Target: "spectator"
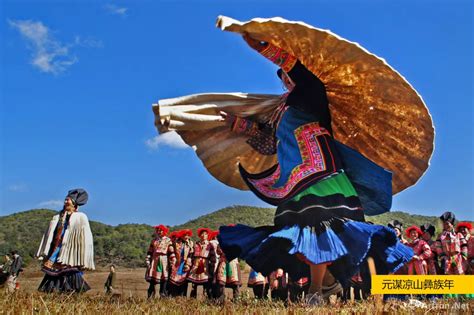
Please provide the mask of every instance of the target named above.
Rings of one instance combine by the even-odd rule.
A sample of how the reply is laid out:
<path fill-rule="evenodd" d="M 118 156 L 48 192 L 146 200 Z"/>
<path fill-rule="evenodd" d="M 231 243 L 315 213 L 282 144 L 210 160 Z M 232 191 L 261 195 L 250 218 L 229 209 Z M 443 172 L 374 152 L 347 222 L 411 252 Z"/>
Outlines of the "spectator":
<path fill-rule="evenodd" d="M 113 265 L 110 266 L 110 271 L 106 281 L 104 285 L 106 293 L 107 294 L 113 294 L 115 290 L 116 278 L 115 266 Z"/>

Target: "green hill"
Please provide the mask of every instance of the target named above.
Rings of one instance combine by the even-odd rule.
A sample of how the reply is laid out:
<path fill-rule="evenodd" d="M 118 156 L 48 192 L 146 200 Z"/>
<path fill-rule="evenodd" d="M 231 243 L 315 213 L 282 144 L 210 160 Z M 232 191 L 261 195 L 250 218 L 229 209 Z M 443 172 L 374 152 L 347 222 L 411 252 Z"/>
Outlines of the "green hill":
<path fill-rule="evenodd" d="M 180 225 L 175 226 L 171 229 L 192 229 L 194 230 L 200 227 L 207 227 L 213 229 L 218 229 L 221 225 L 235 224 L 239 223 L 251 226 L 269 225 L 273 224 L 273 217 L 275 212 L 275 208 L 265 208 L 245 206 L 231 206 L 216 211 L 209 214 L 204 215 Z"/>
<path fill-rule="evenodd" d="M 128 267 L 135 267 L 143 265 L 148 245 L 153 232 L 152 226 L 144 224 L 126 224 L 115 226 L 107 225 L 99 222 L 91 221 L 91 228 L 94 235 L 95 254 L 97 266 L 112 263 Z M 57 212 L 52 210 L 44 209 L 35 209 L 0 217 L 0 254 L 6 253 L 14 249 L 18 250 L 27 263 L 31 262 L 35 254 L 43 233 L 47 227 L 52 216 Z M 171 230 L 184 229 L 191 229 L 195 230 L 200 227 L 207 227 L 215 229 L 222 225 L 241 223 L 252 226 L 269 225 L 273 224 L 274 208 L 264 208 L 245 206 L 230 206 L 179 225 L 171 227 Z M 437 225 L 437 217 L 431 216 L 412 215 L 404 212 L 391 212 L 377 216 L 367 217 L 368 220 L 378 224 L 386 225 L 388 221 L 395 219 L 402 221 L 405 227 L 415 224 L 419 225 L 428 222 Z"/>

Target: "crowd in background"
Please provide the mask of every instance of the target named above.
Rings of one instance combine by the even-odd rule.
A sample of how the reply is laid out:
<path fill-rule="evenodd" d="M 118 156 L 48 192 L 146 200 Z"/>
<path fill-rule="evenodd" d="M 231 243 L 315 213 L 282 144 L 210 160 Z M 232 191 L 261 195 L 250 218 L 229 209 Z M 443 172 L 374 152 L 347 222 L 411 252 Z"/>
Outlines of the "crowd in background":
<path fill-rule="evenodd" d="M 217 237 L 219 232 L 206 228 L 197 229 L 198 241 L 194 243 L 191 238 L 194 233 L 190 230 L 183 230 L 171 232 L 168 237 L 168 228 L 159 224 L 155 229 L 155 233 L 147 252 L 146 262 L 147 266 L 145 277 L 146 281 L 149 282 L 148 297 L 153 298 L 156 293 L 155 287 L 159 285 L 159 296 L 188 296 L 189 283 L 191 286 L 190 298 L 197 298 L 197 287 L 202 285 L 204 296 L 210 299 L 221 300 L 225 299 L 224 288 L 231 288 L 233 292 L 233 300 L 238 299 L 240 295 L 240 288 L 242 284 L 241 268 L 238 259 L 228 260 L 221 249 Z M 277 269 L 267 277 L 253 270 L 249 273 L 248 287 L 252 288 L 255 297 L 261 299 L 268 298 L 269 292 L 272 300 L 288 301 L 288 297 L 295 302 L 303 297 L 303 293 L 310 286 L 308 277 L 292 280 L 283 269 Z"/>
<path fill-rule="evenodd" d="M 204 228 L 198 229 L 197 233 L 200 240 L 194 244 L 191 239 L 192 230 L 173 231 L 168 238 L 166 226 L 160 225 L 155 228 L 155 237 L 151 243 L 148 251 L 146 280 L 150 283 L 148 298 L 154 297 L 156 284 L 160 284 L 160 296 L 186 296 L 189 282 L 192 287 L 190 297 L 196 297 L 197 286 L 202 285 L 205 297 L 222 300 L 225 287 L 232 288 L 236 299 L 239 295 L 239 288 L 242 283 L 238 259 L 227 261 L 216 238 L 218 232 Z M 413 225 L 405 228 L 399 220 L 391 220 L 387 225 L 393 230 L 400 242 L 412 248 L 415 256 L 409 262 L 397 270 L 394 274 L 419 275 L 470 275 L 474 273 L 474 240 L 471 222 L 456 222 L 455 215 L 451 212 L 445 212 L 439 217 L 443 229 L 437 233 L 434 225 L 427 223 L 420 226 Z M 252 288 L 255 298 L 268 298 L 269 292 L 272 300 L 290 301 L 295 302 L 301 300 L 308 291 L 310 281 L 308 277 L 292 280 L 284 270 L 278 268 L 267 277 L 251 269 L 247 285 Z M 352 277 L 350 282 L 343 287 L 325 288 L 328 294 L 337 294 L 344 300 L 350 299 L 352 295 L 356 300 L 363 299 L 370 295 L 370 275 L 362 271 Z"/>
<path fill-rule="evenodd" d="M 397 274 L 422 275 L 469 275 L 473 274 L 474 267 L 474 239 L 472 236 L 472 224 L 469 222 L 459 222 L 455 225 L 455 215 L 451 212 L 445 212 L 440 217 L 442 225 L 442 231 L 436 234 L 436 227 L 428 223 L 420 226 L 410 226 L 403 230 L 403 223 L 396 220 L 390 222 L 388 226 L 394 229 L 401 242 L 409 246 L 413 249 L 414 253 L 413 259 L 406 265 L 397 271 Z"/>
<path fill-rule="evenodd" d="M 220 232 L 205 228 L 199 228 L 196 233 L 199 239 L 195 243 L 191 238 L 194 232 L 188 229 L 170 232 L 165 225 L 154 226 L 154 235 L 147 251 L 145 280 L 149 283 L 148 298 L 154 298 L 156 293 L 155 288 L 159 285 L 159 296 L 188 296 L 189 284 L 191 285 L 190 298 L 197 298 L 197 288 L 202 285 L 204 296 L 210 299 L 221 300 L 225 299 L 224 288 L 232 288 L 234 300 L 239 298 L 242 282 L 241 267 L 238 259 L 228 260 L 221 249 L 217 237 Z M 474 275 L 474 245 L 473 228 L 470 222 L 456 222 L 455 215 L 451 212 L 445 212 L 439 217 L 443 229 L 437 233 L 435 226 L 428 223 L 418 226 L 414 225 L 404 228 L 403 223 L 398 220 L 392 220 L 388 224 L 402 243 L 412 248 L 414 252 L 413 259 L 394 273 L 400 275 Z M 250 271 L 247 286 L 252 289 L 255 298 L 276 300 L 298 302 L 308 293 L 310 278 L 291 279 L 283 269 L 277 269 L 266 277 L 254 270 Z M 0 274 L 0 284 L 4 285 L 7 292 L 14 292 L 19 286 L 18 278 L 22 269 L 23 259 L 16 251 L 12 251 L 9 255 L 5 255 Z M 350 299 L 351 293 L 356 300 L 366 298 L 370 293 L 370 279 L 361 272 L 353 276 L 349 284 L 344 287 L 325 288 L 328 294 L 337 294 L 344 300 Z M 117 293 L 115 265 L 110 265 L 110 272 L 104 285 L 105 293 L 112 294 Z"/>
<path fill-rule="evenodd" d="M 23 260 L 21 256 L 15 250 L 8 254 L 4 255 L 4 261 L 0 268 L 0 285 L 5 285 L 6 291 L 10 293 L 14 292 L 19 286 L 18 278 L 20 274 L 23 270 L 22 268 L 23 264 Z"/>

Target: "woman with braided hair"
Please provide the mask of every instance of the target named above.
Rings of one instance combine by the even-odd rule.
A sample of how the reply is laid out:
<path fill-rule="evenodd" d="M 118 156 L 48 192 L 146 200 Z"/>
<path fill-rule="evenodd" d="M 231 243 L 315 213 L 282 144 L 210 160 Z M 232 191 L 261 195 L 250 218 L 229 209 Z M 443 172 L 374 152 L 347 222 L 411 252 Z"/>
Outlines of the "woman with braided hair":
<path fill-rule="evenodd" d="M 93 247 L 93 238 L 87 216 L 83 213 L 79 211 L 79 206 L 85 205 L 88 200 L 88 193 L 83 189 L 74 189 L 69 191 L 65 199 L 63 209 L 56 215 L 52 219 L 47 230 L 44 235 L 36 256 L 42 259 L 42 271 L 46 274 L 39 286 L 38 290 L 44 292 L 57 292 L 61 293 L 70 292 L 83 292 L 87 291 L 91 288 L 83 278 L 83 270 L 95 270 Z"/>

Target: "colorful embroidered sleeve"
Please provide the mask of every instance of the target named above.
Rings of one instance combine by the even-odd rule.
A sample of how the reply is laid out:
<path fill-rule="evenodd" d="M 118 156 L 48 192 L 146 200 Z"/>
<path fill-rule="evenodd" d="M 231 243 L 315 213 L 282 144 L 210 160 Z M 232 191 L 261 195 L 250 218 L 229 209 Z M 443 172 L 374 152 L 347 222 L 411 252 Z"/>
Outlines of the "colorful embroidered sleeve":
<path fill-rule="evenodd" d="M 151 256 L 153 254 L 155 247 L 155 242 L 156 241 L 152 240 L 149 246 L 147 253 L 147 255 Z"/>
<path fill-rule="evenodd" d="M 431 249 L 429 245 L 425 242 L 422 245 L 422 252 L 419 256 L 422 260 L 426 260 L 431 257 L 432 252 L 431 254 Z"/>
<path fill-rule="evenodd" d="M 443 250 L 441 241 L 439 238 L 436 242 L 436 249 L 437 255 L 441 258 L 446 255 Z"/>
<path fill-rule="evenodd" d="M 211 264 L 215 264 L 217 261 L 216 252 L 214 246 L 210 246 L 209 252 L 209 256 L 208 257 Z"/>
<path fill-rule="evenodd" d="M 194 244 L 193 254 L 193 258 L 199 257 L 201 253 L 201 249 L 199 241 L 198 243 L 197 241 L 196 244 Z"/>
<path fill-rule="evenodd" d="M 191 253 L 190 253 L 187 258 L 185 263 L 185 267 L 186 265 L 189 269 L 192 265 L 192 257 Z"/>
<path fill-rule="evenodd" d="M 262 55 L 279 66 L 286 72 L 293 82 L 294 86 L 289 95 L 286 102 L 287 105 L 298 109 L 304 112 L 313 115 L 332 135 L 331 120 L 329 109 L 329 104 L 324 83 L 311 71 L 305 66 L 294 56 L 274 45 L 268 44 L 263 48 L 258 50 Z"/>
<path fill-rule="evenodd" d="M 437 260 L 438 255 L 437 252 L 436 241 L 434 242 L 432 242 L 431 246 L 430 244 L 431 254 L 432 252 L 431 257 L 433 260 Z"/>
<path fill-rule="evenodd" d="M 458 236 L 460 241 L 460 245 L 461 253 L 464 258 L 467 258 L 468 256 L 468 244 L 464 236 L 460 233 L 458 233 Z"/>
<path fill-rule="evenodd" d="M 252 121 L 247 119 L 235 116 L 234 116 L 230 119 L 232 119 L 231 126 L 231 130 L 237 133 L 240 133 L 245 134 L 249 136 L 253 136 L 257 134 L 258 130 L 258 123 Z"/>
<path fill-rule="evenodd" d="M 237 133 L 244 134 L 250 137 L 246 142 L 255 150 L 260 153 L 264 155 L 272 155 L 276 153 L 277 146 L 276 143 L 276 139 L 273 134 L 273 130 L 268 125 L 255 122 L 244 118 L 234 116 L 230 118 L 231 126 L 231 130 Z"/>
<path fill-rule="evenodd" d="M 263 56 L 271 61 L 280 67 L 287 73 L 292 70 L 295 65 L 297 61 L 297 58 L 280 48 L 276 46 L 271 44 L 267 44 L 264 48 L 259 51 Z"/>
<path fill-rule="evenodd" d="M 176 257 L 174 248 L 173 244 L 170 244 L 168 247 L 167 254 L 168 252 L 169 257 L 171 260 L 175 258 Z"/>

